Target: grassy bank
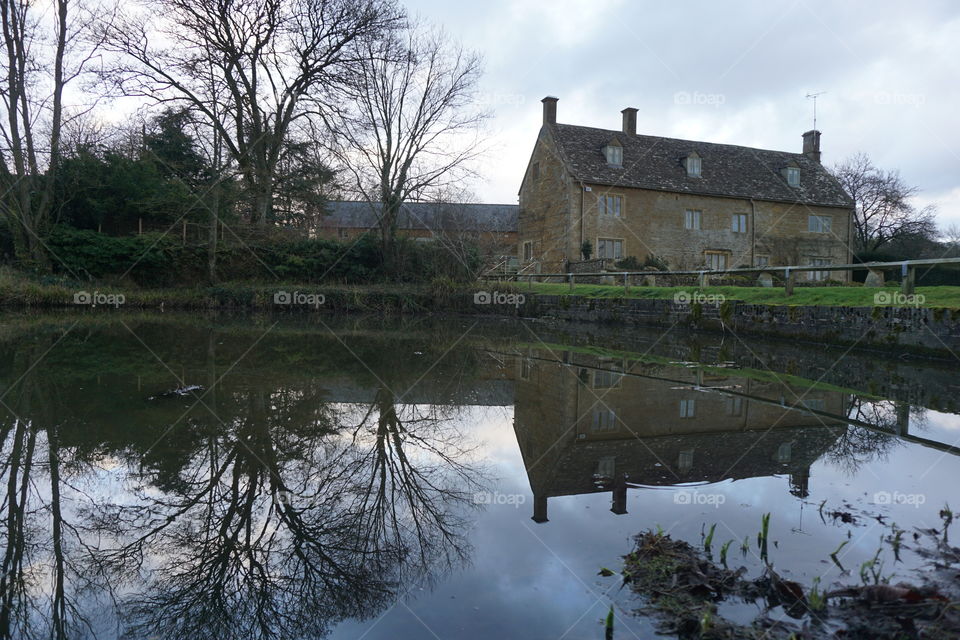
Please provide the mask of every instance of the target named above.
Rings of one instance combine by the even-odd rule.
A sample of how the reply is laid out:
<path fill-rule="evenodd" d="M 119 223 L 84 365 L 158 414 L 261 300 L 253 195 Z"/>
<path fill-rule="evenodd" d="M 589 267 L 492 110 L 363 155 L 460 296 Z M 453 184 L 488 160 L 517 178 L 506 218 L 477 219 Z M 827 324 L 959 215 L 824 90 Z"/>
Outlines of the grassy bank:
<path fill-rule="evenodd" d="M 441 310 L 459 310 L 470 302 L 476 286 L 439 278 L 425 284 L 404 284 L 384 283 L 361 285 L 336 284 L 322 285 L 288 282 L 226 282 L 208 286 L 202 285 L 159 288 L 145 288 L 105 283 L 77 282 L 49 277 L 33 277 L 8 269 L 0 269 L 0 307 L 16 308 L 33 307 L 120 307 L 130 309 L 212 309 L 291 310 L 307 308 L 321 308 L 334 311 L 405 312 L 427 312 Z"/>
<path fill-rule="evenodd" d="M 514 285 L 516 290 L 528 294 L 572 295 L 599 298 L 673 299 L 679 293 L 689 294 L 695 291 L 708 295 L 722 295 L 724 299 L 754 304 L 799 306 L 810 305 L 833 306 L 875 306 L 875 294 L 883 292 L 890 294 L 889 299 L 895 302 L 899 289 L 895 287 L 876 288 L 854 287 L 796 287 L 792 296 L 787 296 L 782 288 L 726 286 L 709 287 L 702 289 L 691 287 L 650 287 L 632 286 L 626 293 L 623 286 L 578 284 L 571 290 L 568 284 L 560 283 L 535 283 L 531 286 L 524 284 Z M 916 294 L 923 296 L 921 306 L 960 309 L 960 286 L 937 286 L 932 287 L 917 287 Z"/>

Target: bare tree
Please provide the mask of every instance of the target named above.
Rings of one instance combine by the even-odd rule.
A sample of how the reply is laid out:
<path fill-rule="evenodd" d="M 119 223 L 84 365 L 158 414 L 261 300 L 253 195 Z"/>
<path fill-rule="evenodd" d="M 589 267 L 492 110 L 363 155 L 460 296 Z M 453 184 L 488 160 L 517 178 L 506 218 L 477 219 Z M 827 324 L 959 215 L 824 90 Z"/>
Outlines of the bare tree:
<path fill-rule="evenodd" d="M 92 54 L 91 49 L 81 56 L 79 38 L 83 31 L 78 5 L 71 0 L 54 0 L 52 15 L 45 16 L 45 7 L 28 0 L 0 0 L 0 10 L 6 55 L 1 58 L 3 77 L 0 81 L 0 106 L 5 112 L 0 119 L 0 129 L 5 149 L 0 151 L 0 209 L 13 235 L 17 257 L 24 263 L 43 269 L 50 267 L 42 238 L 50 221 L 56 172 L 59 164 L 64 112 L 64 88 L 82 73 Z M 79 54 L 73 64 L 68 64 L 67 56 L 72 53 Z"/>
<path fill-rule="evenodd" d="M 277 168 L 292 124 L 325 110 L 322 98 L 352 75 L 356 60 L 352 43 L 360 38 L 376 41 L 399 23 L 401 14 L 389 0 L 147 0 L 141 11 L 130 11 L 102 29 L 108 50 L 119 55 L 118 62 L 104 73 L 124 95 L 184 103 L 205 117 L 221 139 L 228 156 L 235 162 L 253 199 L 251 220 L 263 225 L 270 220 Z"/>
<path fill-rule="evenodd" d="M 450 187 L 470 173 L 469 164 L 480 152 L 480 128 L 488 115 L 474 108 L 474 93 L 482 69 L 479 57 L 451 43 L 445 35 L 410 25 L 402 37 L 360 40 L 357 54 L 362 62 L 355 82 L 347 90 L 347 107 L 340 110 L 329 121 L 334 143 L 333 152 L 353 181 L 352 187 L 360 196 L 376 206 L 384 255 L 388 265 L 396 260 L 395 244 L 398 216 L 405 201 L 422 199 L 428 193 Z"/>
<path fill-rule="evenodd" d="M 936 211 L 934 205 L 918 209 L 910 203 L 910 199 L 918 193 L 919 188 L 905 184 L 898 171 L 876 168 L 865 154 L 859 153 L 836 165 L 831 171 L 846 191 L 855 200 L 854 233 L 858 250 L 867 252 L 876 250 L 889 242 L 911 237 L 932 237 L 937 233 L 934 220 Z"/>

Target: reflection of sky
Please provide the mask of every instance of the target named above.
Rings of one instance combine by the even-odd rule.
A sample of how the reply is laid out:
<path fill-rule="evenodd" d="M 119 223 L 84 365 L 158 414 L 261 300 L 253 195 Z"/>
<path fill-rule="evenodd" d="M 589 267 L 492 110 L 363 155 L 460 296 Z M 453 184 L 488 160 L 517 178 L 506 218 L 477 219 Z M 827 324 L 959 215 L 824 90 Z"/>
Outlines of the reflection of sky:
<path fill-rule="evenodd" d="M 515 637 L 544 638 L 602 638 L 602 621 L 611 602 L 617 603 L 617 638 L 647 638 L 653 634 L 648 624 L 628 614 L 640 603 L 627 589 L 619 590 L 619 579 L 596 576 L 602 566 L 618 571 L 636 533 L 659 525 L 671 535 L 698 545 L 702 527 L 717 523 L 713 552 L 730 539 L 729 563 L 734 566 L 745 564 L 755 576 L 760 569 L 755 545 L 762 513 L 771 512 L 770 559 L 779 572 L 807 582 L 820 575 L 824 585 L 857 583 L 860 564 L 874 556 L 887 530 L 867 514 L 882 514 L 912 534 L 913 528 L 938 526 L 938 510 L 949 501 L 960 506 L 955 490 L 960 458 L 907 442 L 892 449 L 886 459 L 865 463 L 854 476 L 822 459 L 811 468 L 810 495 L 804 502 L 790 495 L 787 477 L 754 478 L 696 487 L 696 491 L 724 496 L 722 505 L 676 505 L 674 489 L 629 489 L 628 514 L 618 516 L 610 512 L 610 493 L 550 498 L 549 523 L 533 523 L 530 489 L 515 437 L 509 408 L 471 408 L 463 411 L 463 430 L 484 443 L 483 453 L 499 479 L 493 490 L 502 495 L 518 494 L 525 504 L 492 504 L 478 515 L 470 537 L 473 548 L 470 566 L 441 579 L 432 590 L 416 588 L 379 618 L 341 624 L 331 638 L 474 638 Z M 904 563 L 896 565 L 888 544 L 882 554 L 884 574 L 897 573 L 897 580 L 905 578 L 918 559 L 912 551 L 902 552 Z M 960 417 L 929 412 L 925 438 L 938 429 L 957 435 Z M 859 518 L 856 526 L 821 520 L 817 506 L 826 499 L 825 511 L 849 510 Z M 849 537 L 850 543 L 840 552 L 841 562 L 853 573 L 842 578 L 828 555 Z M 874 505 L 877 492 L 887 492 L 902 504 Z M 752 545 L 746 560 L 740 554 L 740 543 L 747 536 Z"/>

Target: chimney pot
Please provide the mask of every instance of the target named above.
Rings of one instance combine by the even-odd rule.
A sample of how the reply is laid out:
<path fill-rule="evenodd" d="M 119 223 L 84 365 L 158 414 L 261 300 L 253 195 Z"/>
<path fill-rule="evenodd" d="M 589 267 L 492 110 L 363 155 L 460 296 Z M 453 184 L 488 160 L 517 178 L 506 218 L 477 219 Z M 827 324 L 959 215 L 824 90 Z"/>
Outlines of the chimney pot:
<path fill-rule="evenodd" d="M 558 98 L 552 96 L 548 96 L 542 99 L 543 109 L 543 125 L 556 123 L 557 106 Z"/>
<path fill-rule="evenodd" d="M 639 109 L 628 107 L 621 111 L 622 115 L 622 132 L 628 135 L 636 135 L 637 113 Z"/>
<path fill-rule="evenodd" d="M 819 164 L 821 161 L 820 140 L 821 132 L 817 130 L 811 130 L 802 134 L 803 140 L 803 149 L 802 153 Z"/>

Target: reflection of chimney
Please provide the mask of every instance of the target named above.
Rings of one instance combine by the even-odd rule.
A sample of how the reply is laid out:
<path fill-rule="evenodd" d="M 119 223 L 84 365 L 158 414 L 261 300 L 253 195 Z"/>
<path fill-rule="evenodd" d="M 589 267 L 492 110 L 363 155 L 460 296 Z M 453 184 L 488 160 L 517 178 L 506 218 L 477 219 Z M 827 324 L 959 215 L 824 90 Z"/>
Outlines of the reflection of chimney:
<path fill-rule="evenodd" d="M 547 514 L 548 510 L 548 497 L 534 494 L 534 509 L 532 518 L 535 522 L 540 523 L 547 522 L 548 520 Z"/>
<path fill-rule="evenodd" d="M 615 514 L 622 515 L 627 513 L 627 488 L 626 479 L 622 474 L 615 480 L 615 484 L 612 493 L 612 504 L 611 511 Z"/>
<path fill-rule="evenodd" d="M 628 135 L 636 135 L 637 114 L 638 109 L 629 107 L 622 110 L 622 132 Z"/>
<path fill-rule="evenodd" d="M 811 130 L 802 134 L 803 140 L 803 149 L 802 153 L 819 164 L 821 160 L 820 141 L 821 132 L 816 130 Z"/>
<path fill-rule="evenodd" d="M 799 498 L 807 498 L 809 495 L 809 485 L 810 471 L 808 466 L 791 474 L 789 478 L 790 490 L 790 494 Z"/>
<path fill-rule="evenodd" d="M 542 99 L 543 107 L 543 124 L 556 124 L 557 106 L 558 98 L 552 96 L 548 96 Z"/>

